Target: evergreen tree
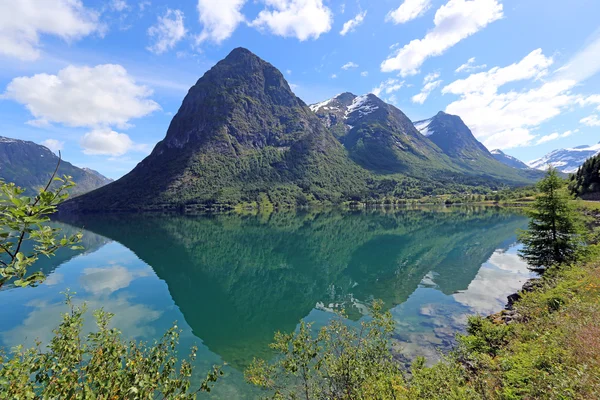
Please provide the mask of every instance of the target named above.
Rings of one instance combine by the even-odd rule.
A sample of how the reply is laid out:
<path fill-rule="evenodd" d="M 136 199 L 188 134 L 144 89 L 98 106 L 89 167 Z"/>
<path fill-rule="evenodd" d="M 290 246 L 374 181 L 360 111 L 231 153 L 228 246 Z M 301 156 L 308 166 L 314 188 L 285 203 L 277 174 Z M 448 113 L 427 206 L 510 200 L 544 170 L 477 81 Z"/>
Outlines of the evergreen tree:
<path fill-rule="evenodd" d="M 537 272 L 541 272 L 550 267 L 574 261 L 579 246 L 582 239 L 580 233 L 577 215 L 570 202 L 571 198 L 566 189 L 565 181 L 559 177 L 556 169 L 550 168 L 546 174 L 545 178 L 538 183 L 539 194 L 528 213 L 530 218 L 528 229 L 520 234 L 519 241 L 524 244 L 524 248 L 520 251 L 520 256 L 527 261 L 531 269 Z"/>
<path fill-rule="evenodd" d="M 569 185 L 571 192 L 578 196 L 582 196 L 600 193 L 600 155 L 597 155 L 586 160 L 582 166 L 578 170 L 575 174 L 571 175 L 571 181 Z"/>

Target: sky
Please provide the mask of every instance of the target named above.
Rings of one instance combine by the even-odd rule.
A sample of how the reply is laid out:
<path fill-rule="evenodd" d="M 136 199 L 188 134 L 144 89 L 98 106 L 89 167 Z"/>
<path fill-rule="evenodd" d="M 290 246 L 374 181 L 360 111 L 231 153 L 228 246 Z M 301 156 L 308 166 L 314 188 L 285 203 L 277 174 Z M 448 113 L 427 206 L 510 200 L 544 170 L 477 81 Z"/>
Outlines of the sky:
<path fill-rule="evenodd" d="M 257 0 L 0 0 L 0 135 L 42 143 L 77 166 L 92 168 L 113 179 L 125 174 L 150 153 L 155 144 L 163 138 L 188 89 L 209 69 L 236 47 L 246 47 L 281 70 L 295 93 L 309 105 L 347 91 L 357 94 L 373 93 L 402 110 L 413 121 L 429 118 L 441 110 L 461 117 L 487 149 L 500 149 L 524 161 L 534 160 L 555 149 L 599 143 L 600 137 L 600 0 Z"/>

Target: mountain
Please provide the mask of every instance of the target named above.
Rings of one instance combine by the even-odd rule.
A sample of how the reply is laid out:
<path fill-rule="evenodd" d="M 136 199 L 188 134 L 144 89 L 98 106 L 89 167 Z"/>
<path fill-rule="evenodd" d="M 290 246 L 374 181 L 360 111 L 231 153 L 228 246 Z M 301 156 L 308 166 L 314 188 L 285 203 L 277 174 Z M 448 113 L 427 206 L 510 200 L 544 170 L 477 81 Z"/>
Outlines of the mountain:
<path fill-rule="evenodd" d="M 600 154 L 600 143 L 591 146 L 585 145 L 579 146 L 572 148 L 554 150 L 543 157 L 526 163 L 529 167 L 540 170 L 545 170 L 550 165 L 565 173 L 574 173 L 587 159 L 599 154 Z"/>
<path fill-rule="evenodd" d="M 246 49 L 238 48 L 204 74 L 189 91 L 170 125 L 165 138 L 157 144 L 151 154 L 126 175 L 114 183 L 65 204 L 63 209 L 85 211 L 161 209 L 220 203 L 236 203 L 268 200 L 280 204 L 302 204 L 308 200 L 335 201 L 344 198 L 363 196 L 366 189 L 366 172 L 350 160 L 343 147 L 304 102 L 295 96 L 280 71 Z"/>
<path fill-rule="evenodd" d="M 502 180 L 515 182 L 522 181 L 533 181 L 540 178 L 542 174 L 536 171 L 527 168 L 523 169 L 499 161 L 496 155 L 492 154 L 485 146 L 476 139 L 472 132 L 459 116 L 448 114 L 440 111 L 432 118 L 415 122 L 414 124 L 418 131 L 436 145 L 457 165 L 462 169 L 479 175 Z"/>
<path fill-rule="evenodd" d="M 359 96 L 349 93 L 344 93 L 327 101 L 309 106 L 333 132 L 340 141 L 345 146 L 353 160 L 363 167 L 377 173 L 403 173 L 417 176 L 427 171 L 443 169 L 450 171 L 455 171 L 452 163 L 444 154 L 442 150 L 418 132 L 408 117 L 401 111 L 392 105 L 386 103 L 373 94 Z"/>
<path fill-rule="evenodd" d="M 55 169 L 58 162 L 58 157 L 46 147 L 32 142 L 9 138 L 0 136 L 0 178 L 7 182 L 11 182 L 27 190 L 26 194 L 35 193 L 46 185 Z M 58 176 L 67 175 L 72 176 L 77 186 L 72 190 L 72 194 L 81 194 L 105 185 L 112 181 L 95 171 L 85 168 L 79 168 L 66 161 L 62 160 L 58 170 Z"/>
<path fill-rule="evenodd" d="M 470 130 L 460 117 L 448 114 L 441 111 L 432 118 L 414 123 L 419 132 L 437 145 L 444 153 L 453 158 L 468 161 L 474 161 L 481 157 L 488 158 L 492 158 L 487 148 L 476 139 Z"/>
<path fill-rule="evenodd" d="M 488 154 L 487 168 L 444 149 L 418 131 L 403 112 L 372 94 L 360 96 L 344 93 L 330 100 L 309 107 L 295 95 L 279 70 L 246 49 L 237 48 L 203 75 L 186 95 L 163 140 L 156 145 L 151 154 L 126 175 L 115 182 L 64 204 L 61 208 L 65 213 L 166 210 L 191 210 L 223 205 L 273 204 L 278 207 L 305 205 L 313 201 L 337 203 L 352 200 L 380 199 L 384 196 L 419 198 L 426 195 L 472 190 L 474 186 L 495 190 L 506 185 L 521 185 L 532 183 L 534 178 L 501 164 Z"/>
<path fill-rule="evenodd" d="M 512 156 L 506 154 L 499 149 L 491 150 L 491 153 L 495 159 L 504 164 L 514 168 L 522 169 L 526 169 L 531 168 L 527 164 Z"/>

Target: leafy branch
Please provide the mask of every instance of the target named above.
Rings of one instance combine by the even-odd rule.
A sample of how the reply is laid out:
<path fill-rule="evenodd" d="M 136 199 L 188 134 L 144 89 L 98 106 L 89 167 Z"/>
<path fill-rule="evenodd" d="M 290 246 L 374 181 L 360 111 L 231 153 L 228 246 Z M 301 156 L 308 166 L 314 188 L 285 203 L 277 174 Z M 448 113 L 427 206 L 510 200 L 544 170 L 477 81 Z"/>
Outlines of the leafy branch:
<path fill-rule="evenodd" d="M 60 236 L 60 229 L 53 228 L 44 224 L 50 221 L 50 215 L 56 212 L 59 204 L 68 198 L 68 190 L 76 185 L 70 176 L 57 177 L 58 171 L 61 161 L 60 151 L 56 167 L 46 185 L 34 198 L 24 195 L 25 190 L 12 183 L 6 183 L 0 179 L 0 287 L 14 279 L 14 285 L 22 287 L 33 286 L 43 281 L 45 277 L 41 271 L 34 272 L 28 275 L 28 270 L 41 256 L 52 257 L 59 248 L 68 247 L 74 250 L 81 249 L 78 245 L 83 237 L 80 232 L 70 236 Z M 51 190 L 51 184 L 58 181 L 59 186 Z M 30 242 L 30 246 L 24 245 Z"/>

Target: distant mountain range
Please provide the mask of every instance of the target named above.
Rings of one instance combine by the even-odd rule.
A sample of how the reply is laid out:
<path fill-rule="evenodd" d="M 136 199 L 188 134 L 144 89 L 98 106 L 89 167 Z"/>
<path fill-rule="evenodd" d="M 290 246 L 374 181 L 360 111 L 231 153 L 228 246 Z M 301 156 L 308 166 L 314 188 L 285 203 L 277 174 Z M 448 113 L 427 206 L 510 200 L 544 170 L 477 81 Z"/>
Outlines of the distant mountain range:
<path fill-rule="evenodd" d="M 9 138 L 0 136 L 0 178 L 7 182 L 11 182 L 25 189 L 27 194 L 31 195 L 35 193 L 46 185 L 55 169 L 59 159 L 53 152 L 46 147 L 33 142 Z M 105 177 L 96 171 L 86 168 L 79 168 L 62 159 L 58 172 L 58 176 L 67 175 L 71 176 L 77 185 L 72 189 L 72 194 L 80 194 L 88 192 L 112 182 L 112 180 Z"/>
<path fill-rule="evenodd" d="M 66 212 L 88 212 L 183 209 L 223 204 L 256 203 L 289 206 L 302 205 L 313 201 L 334 202 L 379 198 L 386 196 L 418 198 L 426 195 L 473 190 L 474 185 L 493 190 L 506 185 L 522 185 L 532 183 L 542 175 L 538 170 L 512 168 L 500 162 L 478 141 L 459 117 L 441 113 L 426 121 L 420 121 L 414 125 L 402 111 L 371 94 L 360 96 L 344 93 L 326 101 L 308 106 L 293 93 L 281 72 L 246 49 L 238 48 L 204 74 L 189 91 L 169 127 L 165 139 L 158 143 L 151 154 L 126 175 L 117 181 L 66 203 L 63 208 Z"/>
<path fill-rule="evenodd" d="M 526 163 L 529 167 L 537 169 L 544 170 L 550 165 L 565 173 L 575 173 L 580 166 L 588 159 L 596 155 L 600 154 L 600 143 L 593 145 L 584 145 L 570 148 L 554 150 L 543 157 Z"/>
<path fill-rule="evenodd" d="M 491 151 L 491 153 L 495 159 L 504 164 L 510 166 L 514 168 L 523 169 L 529 169 L 530 167 L 526 164 L 520 160 L 512 156 L 506 154 L 499 149 L 495 149 Z"/>

